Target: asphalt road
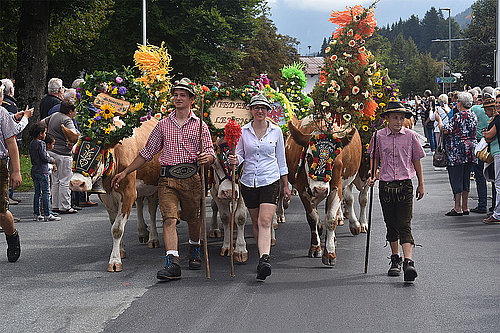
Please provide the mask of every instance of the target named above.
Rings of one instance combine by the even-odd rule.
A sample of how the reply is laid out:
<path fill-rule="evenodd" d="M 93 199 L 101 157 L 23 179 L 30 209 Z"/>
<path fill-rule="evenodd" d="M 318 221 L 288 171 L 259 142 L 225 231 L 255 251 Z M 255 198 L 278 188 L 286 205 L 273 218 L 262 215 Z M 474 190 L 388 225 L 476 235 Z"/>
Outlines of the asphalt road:
<path fill-rule="evenodd" d="M 21 235 L 22 253 L 18 263 L 8 263 L 5 257 L 5 242 L 0 240 L 0 332 L 263 332 L 498 332 L 500 324 L 500 225 L 482 224 L 483 215 L 447 217 L 443 214 L 452 208 L 452 197 L 446 171 L 433 171 L 431 155 L 423 159 L 426 196 L 414 204 L 413 232 L 416 242 L 422 245 L 413 251 L 419 276 L 414 284 L 404 284 L 402 277 L 387 277 L 390 249 L 385 247 L 385 228 L 375 188 L 369 274 L 363 274 L 366 235 L 352 236 L 347 225 L 337 228 L 337 265 L 332 268 L 323 265 L 320 259 L 308 258 L 309 230 L 299 198 L 293 197 L 290 207 L 286 212 L 287 222 L 277 229 L 278 244 L 272 249 L 272 274 L 263 284 L 255 281 L 257 258 L 255 242 L 252 237 L 249 217 L 246 229 L 249 254 L 248 264 L 235 266 L 236 277 L 230 278 L 229 259 L 218 256 L 222 240 L 209 240 L 211 279 L 207 281 L 204 271 L 188 271 L 187 266 L 187 229 L 184 222 L 179 227 L 182 280 L 159 284 L 155 273 L 163 264 L 163 250 L 148 248 L 137 240 L 135 209 L 127 225 L 124 239 L 127 252 L 122 273 L 108 273 L 106 269 L 111 247 L 111 234 L 107 214 L 102 206 L 86 208 L 77 214 L 63 216 L 63 221 L 47 223 L 31 221 L 33 193 L 16 193 L 22 200 L 21 204 L 10 208 L 22 220 L 16 224 Z M 475 207 L 475 188 L 473 184 L 470 207 Z M 207 216 L 212 216 L 208 207 Z"/>

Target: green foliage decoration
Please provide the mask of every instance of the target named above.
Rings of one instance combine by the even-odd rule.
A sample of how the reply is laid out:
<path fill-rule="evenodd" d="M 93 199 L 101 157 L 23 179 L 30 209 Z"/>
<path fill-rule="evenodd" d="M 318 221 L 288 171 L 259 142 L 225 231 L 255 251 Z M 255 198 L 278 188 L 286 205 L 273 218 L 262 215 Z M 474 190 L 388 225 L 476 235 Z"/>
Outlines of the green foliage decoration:
<path fill-rule="evenodd" d="M 107 147 L 111 146 L 132 135 L 134 128 L 141 126 L 141 117 L 145 117 L 151 113 L 150 107 L 153 103 L 153 99 L 144 85 L 136 80 L 131 69 L 125 67 L 122 72 L 115 71 L 111 72 L 97 71 L 85 77 L 85 82 L 80 85 L 77 89 L 77 100 L 76 107 L 78 112 L 76 118 L 80 126 L 81 134 L 83 139 Z M 122 116 L 118 116 L 114 114 L 114 109 L 107 104 L 101 105 L 98 109 L 94 104 L 95 99 L 99 93 L 105 93 L 111 97 L 129 102 L 130 106 L 126 114 Z M 121 126 L 116 124 L 116 119 L 124 123 Z"/>
<path fill-rule="evenodd" d="M 301 119 L 308 115 L 309 111 L 309 103 L 313 100 L 302 92 L 305 87 L 307 82 L 307 80 L 304 72 L 305 64 L 294 62 L 293 64 L 284 66 L 281 71 L 283 77 L 286 82 L 279 88 L 287 98 L 296 114 L 299 119 Z"/>

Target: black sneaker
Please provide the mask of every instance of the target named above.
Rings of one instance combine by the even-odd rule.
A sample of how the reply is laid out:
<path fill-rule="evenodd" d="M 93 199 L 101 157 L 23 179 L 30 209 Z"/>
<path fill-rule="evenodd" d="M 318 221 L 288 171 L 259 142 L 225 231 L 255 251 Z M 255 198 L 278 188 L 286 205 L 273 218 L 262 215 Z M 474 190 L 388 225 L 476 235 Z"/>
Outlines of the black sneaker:
<path fill-rule="evenodd" d="M 201 254 L 200 245 L 194 245 L 190 244 L 190 252 L 189 265 L 189 269 L 194 270 L 198 270 L 200 269 L 202 265 Z"/>
<path fill-rule="evenodd" d="M 410 259 L 406 258 L 405 258 L 403 263 L 404 281 L 407 282 L 413 282 L 417 276 L 417 272 L 415 268 L 414 267 L 414 261 Z"/>
<path fill-rule="evenodd" d="M 264 254 L 259 260 L 259 263 L 257 267 L 257 275 L 256 279 L 259 281 L 263 281 L 267 278 L 266 277 L 271 275 L 271 270 L 270 257 L 268 254 Z"/>
<path fill-rule="evenodd" d="M 390 256 L 391 261 L 390 264 L 392 265 L 388 271 L 388 276 L 400 276 L 401 271 L 402 259 L 398 254 L 394 254 Z"/>
<path fill-rule="evenodd" d="M 7 245 L 8 243 L 7 252 L 7 257 L 9 262 L 16 262 L 20 256 L 21 251 L 19 235 L 17 229 L 14 234 L 9 236 L 10 235 L 6 235 Z"/>
<path fill-rule="evenodd" d="M 157 272 L 157 279 L 162 280 L 173 280 L 180 279 L 181 277 L 181 269 L 179 263 L 179 257 L 176 257 L 170 254 L 166 258 L 166 262 L 165 267 Z"/>

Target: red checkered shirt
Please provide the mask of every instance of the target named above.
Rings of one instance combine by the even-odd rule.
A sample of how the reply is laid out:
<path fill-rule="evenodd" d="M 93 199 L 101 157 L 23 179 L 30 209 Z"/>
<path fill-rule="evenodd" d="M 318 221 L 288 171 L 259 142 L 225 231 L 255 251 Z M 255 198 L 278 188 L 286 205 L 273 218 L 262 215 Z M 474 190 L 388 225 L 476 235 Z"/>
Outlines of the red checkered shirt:
<path fill-rule="evenodd" d="M 144 158 L 148 161 L 152 160 L 155 155 L 161 152 L 159 159 L 160 165 L 175 165 L 181 163 L 196 163 L 200 145 L 200 138 L 199 134 L 200 126 L 200 119 L 191 111 L 189 117 L 184 124 L 180 126 L 174 111 L 165 118 L 161 120 L 152 131 L 145 146 L 139 153 Z M 203 141 L 203 152 L 210 154 L 215 157 L 213 145 L 208 126 L 203 121 L 203 129 L 202 133 Z"/>

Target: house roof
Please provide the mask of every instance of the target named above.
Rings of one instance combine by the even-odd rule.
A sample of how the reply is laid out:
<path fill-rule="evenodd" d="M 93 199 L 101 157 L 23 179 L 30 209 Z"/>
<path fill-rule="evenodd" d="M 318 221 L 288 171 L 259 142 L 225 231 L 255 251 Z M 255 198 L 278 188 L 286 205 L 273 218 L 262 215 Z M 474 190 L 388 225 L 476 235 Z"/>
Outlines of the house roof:
<path fill-rule="evenodd" d="M 313 75 L 317 75 L 321 72 L 320 71 L 324 64 L 324 58 L 322 57 L 313 57 L 309 56 L 307 57 L 300 57 L 299 59 L 306 64 L 305 73 L 306 74 Z"/>

